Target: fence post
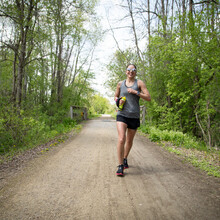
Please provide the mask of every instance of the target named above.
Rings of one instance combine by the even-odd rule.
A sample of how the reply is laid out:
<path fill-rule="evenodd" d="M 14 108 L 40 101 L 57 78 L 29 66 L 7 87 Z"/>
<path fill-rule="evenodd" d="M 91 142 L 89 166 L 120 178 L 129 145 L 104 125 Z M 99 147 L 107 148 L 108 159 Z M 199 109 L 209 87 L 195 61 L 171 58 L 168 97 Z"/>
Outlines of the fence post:
<path fill-rule="evenodd" d="M 73 118 L 73 108 L 74 107 L 70 106 L 70 116 L 72 120 Z"/>
<path fill-rule="evenodd" d="M 142 120 L 142 124 L 145 124 L 145 117 L 146 111 L 146 107 L 144 105 L 143 110 L 143 114 L 142 118 L 143 116 Z"/>
<path fill-rule="evenodd" d="M 145 124 L 145 120 L 146 108 L 143 104 L 142 106 L 140 106 L 141 115 L 140 113 L 141 119 L 141 124 Z"/>
<path fill-rule="evenodd" d="M 84 111 L 84 120 L 87 120 L 87 108 L 84 108 L 83 113 Z"/>

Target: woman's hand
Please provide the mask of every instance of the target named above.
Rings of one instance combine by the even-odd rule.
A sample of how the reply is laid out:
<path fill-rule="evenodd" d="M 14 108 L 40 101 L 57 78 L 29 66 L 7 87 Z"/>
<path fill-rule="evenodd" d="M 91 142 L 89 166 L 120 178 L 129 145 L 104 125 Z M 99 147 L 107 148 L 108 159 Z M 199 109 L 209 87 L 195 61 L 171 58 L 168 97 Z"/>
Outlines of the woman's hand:
<path fill-rule="evenodd" d="M 128 93 L 131 93 L 136 95 L 137 93 L 137 91 L 131 88 L 129 88 L 127 89 Z"/>
<path fill-rule="evenodd" d="M 120 105 L 122 105 L 125 101 L 126 100 L 120 99 L 119 104 Z"/>

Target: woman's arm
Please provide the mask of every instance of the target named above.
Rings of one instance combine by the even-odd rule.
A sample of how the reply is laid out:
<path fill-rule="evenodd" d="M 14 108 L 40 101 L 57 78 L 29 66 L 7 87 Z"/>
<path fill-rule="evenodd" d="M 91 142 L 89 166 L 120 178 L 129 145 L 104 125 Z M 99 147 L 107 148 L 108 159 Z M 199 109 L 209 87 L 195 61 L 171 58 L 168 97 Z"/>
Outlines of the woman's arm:
<path fill-rule="evenodd" d="M 137 95 L 141 98 L 147 101 L 150 101 L 151 100 L 150 93 L 148 91 L 146 86 L 143 81 L 139 80 L 138 81 L 138 88 L 139 88 L 141 92 L 138 94 L 138 91 L 135 90 L 131 88 L 128 88 L 128 92 L 133 94 L 136 95 Z"/>
<path fill-rule="evenodd" d="M 140 92 L 139 96 L 143 99 L 147 101 L 151 101 L 151 97 L 148 90 L 147 90 L 146 86 L 144 82 L 140 80 L 138 80 L 138 85 L 140 89 L 141 92 Z"/>
<path fill-rule="evenodd" d="M 116 101 L 117 97 L 118 99 L 120 95 L 120 88 L 122 81 L 121 81 L 117 84 L 117 88 L 116 88 L 114 100 Z"/>
<path fill-rule="evenodd" d="M 139 80 L 138 81 L 138 87 L 140 91 L 139 95 L 138 92 L 139 91 L 133 90 L 135 89 L 129 88 L 127 90 L 128 92 L 139 96 L 141 98 L 147 101 L 151 101 L 151 98 L 149 93 L 146 87 L 146 86 L 143 81 Z"/>

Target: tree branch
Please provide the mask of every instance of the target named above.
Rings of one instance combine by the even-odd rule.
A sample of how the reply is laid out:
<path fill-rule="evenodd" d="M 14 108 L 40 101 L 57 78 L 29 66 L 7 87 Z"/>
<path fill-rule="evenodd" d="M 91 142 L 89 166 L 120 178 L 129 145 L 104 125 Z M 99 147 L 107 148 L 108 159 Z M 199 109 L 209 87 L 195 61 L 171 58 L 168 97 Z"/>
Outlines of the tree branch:
<path fill-rule="evenodd" d="M 110 27 L 111 33 L 112 31 L 112 36 L 116 44 L 118 49 L 125 58 L 127 60 L 128 62 L 128 60 L 126 56 L 122 50 L 121 50 L 118 42 L 115 36 L 113 29 L 110 24 L 108 17 L 107 16 L 108 23 Z"/>
<path fill-rule="evenodd" d="M 203 128 L 202 127 L 200 122 L 199 121 L 198 114 L 196 113 L 195 112 L 196 120 L 202 132 L 204 138 L 207 144 L 207 137 L 205 133 Z"/>
<path fill-rule="evenodd" d="M 1 10 L 0 11 L 1 13 L 0 12 L 0 17 L 6 17 L 11 19 L 15 22 L 18 23 L 17 20 L 17 18 L 12 16 Z M 2 12 L 4 14 L 1 14 Z"/>
<path fill-rule="evenodd" d="M 193 1 L 193 5 L 201 4 L 206 3 L 213 3 L 218 4 L 218 2 L 214 0 L 205 0 L 205 1 L 194 3 Z"/>
<path fill-rule="evenodd" d="M 148 13 L 155 14 L 158 18 L 159 16 L 156 12 L 148 10 L 146 10 L 139 8 L 135 8 L 139 10 L 135 13 Z"/>

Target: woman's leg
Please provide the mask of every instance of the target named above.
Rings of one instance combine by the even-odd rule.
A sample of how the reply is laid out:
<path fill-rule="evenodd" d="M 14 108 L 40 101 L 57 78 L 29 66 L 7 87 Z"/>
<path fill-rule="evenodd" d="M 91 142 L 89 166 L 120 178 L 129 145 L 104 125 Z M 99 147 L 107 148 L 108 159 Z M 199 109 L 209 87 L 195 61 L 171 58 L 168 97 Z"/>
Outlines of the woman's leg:
<path fill-rule="evenodd" d="M 127 124 L 124 123 L 120 121 L 117 121 L 117 125 L 118 137 L 117 150 L 118 160 L 119 164 L 123 164 L 124 150 L 124 145 L 126 140 L 126 136 Z"/>
<path fill-rule="evenodd" d="M 127 132 L 127 134 L 125 146 L 124 155 L 123 154 L 124 158 L 127 158 L 131 149 L 133 144 L 133 140 L 137 130 L 132 129 L 128 129 Z"/>

